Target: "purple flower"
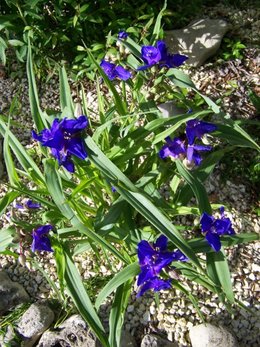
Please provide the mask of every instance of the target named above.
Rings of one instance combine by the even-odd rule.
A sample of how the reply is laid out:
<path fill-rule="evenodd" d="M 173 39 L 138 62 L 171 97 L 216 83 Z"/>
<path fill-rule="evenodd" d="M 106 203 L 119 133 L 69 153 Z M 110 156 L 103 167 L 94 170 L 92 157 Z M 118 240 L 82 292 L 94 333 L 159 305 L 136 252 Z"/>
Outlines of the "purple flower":
<path fill-rule="evenodd" d="M 118 39 L 121 39 L 122 40 L 127 38 L 128 37 L 128 33 L 127 33 L 124 31 L 120 31 L 118 35 Z"/>
<path fill-rule="evenodd" d="M 81 137 L 81 131 L 87 127 L 88 123 L 87 117 L 83 115 L 76 119 L 69 119 L 65 118 L 61 120 L 56 118 L 53 123 L 50 129 L 44 129 L 38 135 L 32 130 L 32 135 L 34 139 L 40 142 L 42 146 L 50 147 L 53 156 L 57 159 L 59 164 L 65 167 L 68 171 L 73 173 L 75 170 L 74 164 L 71 158 L 72 154 L 83 160 L 87 157 L 87 155 L 83 139 Z"/>
<path fill-rule="evenodd" d="M 34 230 L 33 230 L 32 234 L 33 240 L 31 247 L 31 248 L 33 252 L 38 251 L 44 251 L 53 252 L 51 245 L 50 238 L 49 240 L 47 233 L 48 235 L 49 231 L 53 229 L 53 226 L 48 224 L 47 225 L 41 226 Z"/>
<path fill-rule="evenodd" d="M 137 297 L 139 297 L 143 295 L 146 291 L 152 289 L 156 292 L 160 291 L 161 290 L 165 290 L 171 288 L 171 279 L 165 280 L 162 279 L 158 277 L 155 277 L 148 281 L 142 285 L 140 290 L 137 295 Z"/>
<path fill-rule="evenodd" d="M 217 252 L 221 249 L 221 245 L 220 236 L 225 234 L 230 235 L 232 235 L 236 233 L 232 227 L 232 224 L 230 219 L 225 217 L 224 212 L 224 207 L 220 207 L 221 218 L 217 219 L 210 215 L 204 212 L 202 215 L 201 220 L 200 219 L 202 233 L 204 233 L 207 241 L 212 248 Z"/>
<path fill-rule="evenodd" d="M 104 60 L 102 60 L 100 64 L 101 67 L 109 79 L 109 80 L 113 80 L 116 78 L 118 78 L 122 80 L 127 80 L 131 77 L 131 73 L 127 70 L 122 67 L 122 66 L 111 63 Z"/>
<path fill-rule="evenodd" d="M 195 163 L 195 166 L 199 166 L 202 160 L 202 158 L 199 152 L 202 151 L 208 151 L 212 150 L 212 146 L 200 145 L 192 144 L 194 145 L 188 145 L 187 149 L 187 153 L 186 153 L 189 164 Z"/>
<path fill-rule="evenodd" d="M 147 241 L 143 239 L 138 245 L 138 253 L 139 263 L 141 271 L 138 277 L 137 285 L 142 287 L 141 288 L 137 296 L 141 296 L 146 291 L 149 289 L 153 289 L 157 291 L 171 287 L 170 286 L 170 280 L 165 281 L 159 278 L 158 276 L 163 268 L 167 267 L 171 263 L 174 261 L 187 261 L 188 259 L 182 252 L 178 250 L 174 252 L 169 252 L 167 249 L 168 238 L 162 234 L 156 241 L 155 243 L 151 244 Z"/>
<path fill-rule="evenodd" d="M 189 120 L 186 125 L 186 135 L 188 139 L 188 144 L 191 145 L 193 144 L 196 137 L 200 139 L 201 139 L 203 135 L 214 131 L 217 129 L 217 126 L 214 124 L 209 123 L 195 119 L 191 119 L 193 120 Z"/>
<path fill-rule="evenodd" d="M 24 206 L 22 204 L 16 203 L 12 205 L 14 206 L 13 207 L 17 209 L 24 209 Z"/>
<path fill-rule="evenodd" d="M 38 203 L 36 203 L 29 199 L 30 200 L 27 200 L 26 204 L 27 208 L 32 209 L 37 209 L 41 207 L 42 206 Z"/>
<path fill-rule="evenodd" d="M 172 54 L 168 53 L 168 50 L 164 41 L 157 41 L 157 43 L 156 47 L 154 46 L 142 46 L 141 52 L 141 56 L 146 65 L 139 67 L 138 70 L 144 70 L 153 66 L 157 64 L 161 67 L 165 66 L 169 68 L 178 67 L 184 63 L 188 58 L 187 56 L 178 54 Z"/>
<path fill-rule="evenodd" d="M 185 140 L 181 140 L 183 139 L 177 137 L 172 140 L 171 139 L 169 136 L 165 138 L 167 144 L 163 146 L 159 153 L 160 158 L 164 159 L 165 158 L 169 156 L 171 156 L 176 159 L 180 157 L 182 155 L 186 154 L 186 149 Z"/>

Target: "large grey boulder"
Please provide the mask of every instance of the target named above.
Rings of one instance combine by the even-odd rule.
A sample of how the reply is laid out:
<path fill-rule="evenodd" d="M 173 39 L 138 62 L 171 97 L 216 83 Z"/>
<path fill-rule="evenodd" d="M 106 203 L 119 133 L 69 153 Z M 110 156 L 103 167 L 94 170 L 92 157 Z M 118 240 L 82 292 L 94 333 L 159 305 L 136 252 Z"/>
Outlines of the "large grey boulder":
<path fill-rule="evenodd" d="M 29 302 L 30 300 L 29 296 L 23 287 L 18 283 L 11 281 L 11 280 L 5 271 L 0 271 L 0 316 L 7 312 L 16 306 L 22 303 Z"/>
<path fill-rule="evenodd" d="M 96 347 L 96 340 L 94 336 L 90 331 L 85 321 L 78 315 L 73 315 L 62 323 L 58 328 L 52 331 L 48 331 L 44 332 L 40 340 L 37 345 L 37 347 L 52 347 L 56 346 L 65 347 Z"/>
<path fill-rule="evenodd" d="M 207 59 L 215 54 L 219 48 L 223 37 L 229 29 L 228 23 L 223 20 L 217 19 L 201 19 L 193 22 L 188 26 L 182 29 L 174 30 L 170 31 L 166 31 L 165 41 L 169 49 L 173 53 L 179 53 L 187 55 L 189 58 L 186 62 L 186 64 L 197 67 L 203 64 Z"/>
<path fill-rule="evenodd" d="M 29 308 L 22 316 L 19 321 L 17 325 L 17 330 L 21 336 L 23 340 L 22 346 L 31 347 L 37 341 L 44 331 L 46 331 L 53 322 L 55 316 L 52 310 L 47 306 L 43 304 L 33 303 Z"/>
<path fill-rule="evenodd" d="M 190 338 L 192 346 L 193 347 L 239 347 L 238 343 L 233 335 L 223 327 L 218 327 L 211 324 L 199 324 L 201 325 L 193 326 L 190 330 Z"/>
<path fill-rule="evenodd" d="M 154 334 L 148 334 L 144 336 L 141 342 L 141 347 L 178 347 L 178 345 L 176 342 L 172 342 L 168 340 Z"/>

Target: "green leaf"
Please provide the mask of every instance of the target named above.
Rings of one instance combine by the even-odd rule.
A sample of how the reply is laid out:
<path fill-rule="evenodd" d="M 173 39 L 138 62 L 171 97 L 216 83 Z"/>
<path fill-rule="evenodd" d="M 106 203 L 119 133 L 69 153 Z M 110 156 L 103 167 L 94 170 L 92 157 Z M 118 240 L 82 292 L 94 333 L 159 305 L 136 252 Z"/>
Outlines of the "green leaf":
<path fill-rule="evenodd" d="M 161 21 L 165 11 L 167 7 L 167 0 L 164 1 L 164 5 L 163 7 L 159 13 L 157 17 L 156 21 L 152 35 L 151 45 L 155 45 L 156 41 L 160 38 L 161 25 Z"/>
<path fill-rule="evenodd" d="M 231 277 L 229 269 L 227 260 L 223 249 L 222 249 L 218 252 L 213 252 L 207 253 L 206 258 L 207 256 L 207 268 L 209 276 L 210 276 L 217 286 L 221 285 L 222 289 L 225 294 L 226 298 L 232 303 L 234 303 L 234 297 L 231 280 Z"/>
<path fill-rule="evenodd" d="M 67 115 L 65 115 L 69 118 L 74 118 L 74 107 L 69 84 L 66 72 L 64 65 L 59 71 L 59 79 L 60 99 L 60 104 L 62 112 L 66 107 L 67 109 Z"/>
<path fill-rule="evenodd" d="M 3 65 L 6 65 L 6 56 L 5 52 L 8 46 L 7 45 L 5 41 L 1 36 L 0 39 L 0 60 L 1 60 Z"/>
<path fill-rule="evenodd" d="M 104 347 L 110 347 L 104 328 L 91 302 L 83 284 L 82 280 L 70 254 L 68 247 L 64 247 L 63 251 L 65 263 L 65 269 L 64 276 L 66 283 L 66 287 L 78 310 L 83 318 L 85 319 L 89 326 L 94 332 Z"/>
<path fill-rule="evenodd" d="M 125 267 L 108 282 L 98 295 L 95 304 L 96 309 L 98 310 L 101 304 L 105 301 L 108 296 L 120 286 L 128 281 L 132 279 L 139 274 L 140 270 L 140 267 L 137 262 L 135 262 Z"/>
<path fill-rule="evenodd" d="M 120 346 L 121 335 L 122 325 L 123 327 L 125 313 L 130 295 L 131 293 L 131 285 L 132 281 L 128 281 L 117 288 L 110 313 L 109 320 L 109 342 L 111 347 L 116 347 Z"/>
<path fill-rule="evenodd" d="M 11 246 L 12 244 L 13 239 L 16 233 L 16 231 L 14 227 L 8 227 L 10 228 L 1 229 L 0 232 L 0 252 L 4 252 L 7 248 Z"/>
<path fill-rule="evenodd" d="M 20 181 L 13 161 L 9 145 L 9 132 L 7 132 L 4 137 L 4 143 L 3 150 L 4 158 L 10 184 L 13 186 L 18 186 L 20 185 Z M 10 128 L 11 115 L 16 107 L 17 103 L 17 98 L 15 97 L 12 102 L 10 108 L 10 110 L 8 120 L 8 131 Z"/>
<path fill-rule="evenodd" d="M 6 208 L 20 195 L 19 193 L 14 191 L 10 191 L 9 193 L 8 191 L 0 201 L 0 215 L 1 217 L 3 213 L 5 213 Z"/>
<path fill-rule="evenodd" d="M 33 68 L 33 64 L 31 47 L 29 37 L 28 39 L 28 46 L 27 67 L 27 73 L 29 88 L 29 98 L 31 111 L 33 120 L 37 130 L 39 132 L 44 129 L 48 127 L 44 115 L 41 110 L 39 100 L 36 83 Z"/>
<path fill-rule="evenodd" d="M 198 203 L 199 207 L 201 213 L 205 212 L 209 214 L 212 212 L 207 193 L 205 188 L 203 185 L 195 175 L 193 175 L 193 172 L 186 169 L 180 160 L 176 160 L 176 165 L 178 170 L 181 175 L 189 185 L 192 190 L 193 191 Z"/>
<path fill-rule="evenodd" d="M 260 151 L 260 147 L 240 126 L 231 120 L 227 120 L 229 121 L 226 121 L 227 125 L 219 124 L 217 124 L 217 131 L 215 132 L 217 137 L 223 138 L 229 141 L 231 144 L 236 145 L 242 147 L 247 147 Z"/>

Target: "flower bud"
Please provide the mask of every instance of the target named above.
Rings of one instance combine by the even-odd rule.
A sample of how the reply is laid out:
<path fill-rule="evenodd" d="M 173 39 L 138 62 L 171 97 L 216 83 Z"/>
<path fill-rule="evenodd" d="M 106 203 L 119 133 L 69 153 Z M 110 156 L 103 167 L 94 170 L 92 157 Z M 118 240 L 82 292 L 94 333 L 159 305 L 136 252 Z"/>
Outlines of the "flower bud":
<path fill-rule="evenodd" d="M 20 256 L 18 258 L 19 263 L 23 266 L 25 266 L 26 262 L 26 258 L 24 254 L 20 254 Z"/>

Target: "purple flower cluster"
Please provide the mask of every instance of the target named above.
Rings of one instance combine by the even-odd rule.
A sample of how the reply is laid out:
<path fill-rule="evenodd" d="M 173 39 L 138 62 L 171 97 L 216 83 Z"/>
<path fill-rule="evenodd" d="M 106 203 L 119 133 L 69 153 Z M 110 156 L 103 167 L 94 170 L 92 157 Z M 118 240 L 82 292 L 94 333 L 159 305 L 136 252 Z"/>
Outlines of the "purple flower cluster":
<path fill-rule="evenodd" d="M 225 217 L 224 212 L 224 207 L 221 207 L 220 210 L 221 218 L 217 218 L 217 219 L 210 215 L 204 212 L 202 215 L 200 222 L 201 226 L 202 233 L 205 234 L 205 237 L 210 246 L 217 252 L 221 249 L 221 245 L 220 236 L 227 234 L 228 235 L 232 235 L 236 233 L 232 227 L 232 224 L 230 219 Z"/>
<path fill-rule="evenodd" d="M 32 134 L 33 138 L 41 143 L 41 145 L 51 148 L 52 155 L 57 159 L 59 164 L 65 167 L 68 171 L 73 173 L 75 170 L 74 164 L 71 158 L 72 155 L 84 160 L 87 156 L 85 147 L 84 142 L 81 136 L 82 130 L 87 127 L 88 123 L 87 117 L 83 115 L 76 119 L 69 119 L 65 118 L 61 120 L 56 118 L 53 122 L 51 128 L 42 130 L 38 135 L 33 130 Z"/>
<path fill-rule="evenodd" d="M 51 245 L 50 239 L 49 239 L 47 234 L 51 231 L 49 230 L 53 230 L 53 226 L 49 224 L 46 225 L 42 226 L 41 226 L 34 230 L 33 230 L 32 234 L 33 240 L 31 247 L 31 248 L 33 252 L 38 251 L 44 251 L 53 252 Z"/>
<path fill-rule="evenodd" d="M 168 53 L 168 50 L 164 41 L 158 41 L 156 45 L 157 46 L 143 46 L 141 50 L 141 55 L 143 62 L 144 60 L 145 65 L 138 68 L 138 70 L 144 70 L 158 64 L 160 67 L 164 67 L 164 66 L 168 68 L 178 67 L 182 65 L 188 58 L 187 56 L 179 54 L 172 54 Z"/>
<path fill-rule="evenodd" d="M 138 277 L 137 285 L 142 287 L 137 295 L 138 297 L 144 294 L 148 290 L 153 289 L 154 291 L 158 291 L 170 288 L 171 286 L 171 279 L 165 280 L 161 279 L 158 275 L 160 274 L 161 270 L 169 265 L 174 261 L 187 261 L 188 259 L 182 252 L 178 250 L 173 252 L 167 251 L 167 246 L 168 240 L 166 236 L 162 235 L 156 240 L 156 242 L 152 244 L 145 240 L 142 240 L 138 245 L 138 255 L 140 267 L 141 271 Z"/>
<path fill-rule="evenodd" d="M 116 65 L 107 61 L 103 60 L 102 60 L 100 64 L 101 67 L 109 79 L 109 80 L 113 80 L 117 78 L 126 81 L 124 80 L 128 80 L 132 76 L 130 72 L 121 66 L 120 65 Z"/>
<path fill-rule="evenodd" d="M 213 148 L 211 146 L 199 144 L 195 144 L 195 138 L 201 139 L 203 135 L 214 131 L 217 129 L 217 125 L 194 119 L 187 121 L 186 128 L 186 136 L 173 138 L 173 140 L 169 137 L 166 138 L 166 143 L 159 152 L 159 156 L 163 159 L 169 156 L 173 157 L 175 159 L 182 159 L 187 158 L 188 164 L 190 165 L 194 164 L 196 166 L 200 165 L 202 158 L 200 154 L 201 151 L 209 151 Z"/>

